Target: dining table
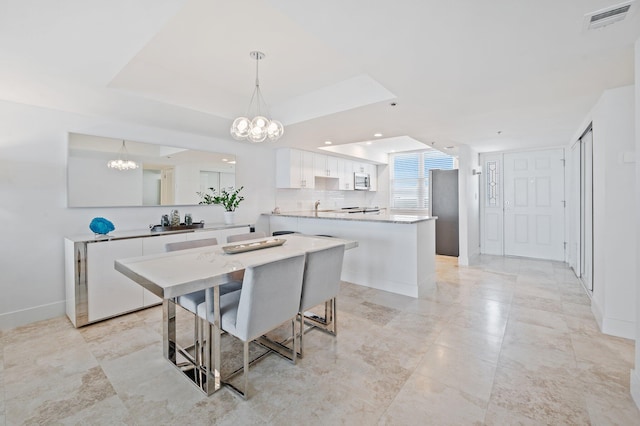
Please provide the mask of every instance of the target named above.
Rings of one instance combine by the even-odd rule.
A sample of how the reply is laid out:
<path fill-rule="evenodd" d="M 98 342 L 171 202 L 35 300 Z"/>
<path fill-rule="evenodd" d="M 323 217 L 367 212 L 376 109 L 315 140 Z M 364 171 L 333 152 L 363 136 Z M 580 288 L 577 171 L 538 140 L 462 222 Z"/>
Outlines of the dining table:
<path fill-rule="evenodd" d="M 114 265 L 115 269 L 154 294 L 162 298 L 163 334 L 163 355 L 208 396 L 221 389 L 224 384 L 220 373 L 221 357 L 220 295 L 219 286 L 234 280 L 247 268 L 320 249 L 344 245 L 346 250 L 352 249 L 358 246 L 358 241 L 322 236 L 306 235 L 297 233 L 278 236 L 248 240 L 233 244 L 208 246 L 144 256 L 115 260 Z M 214 317 L 209 319 L 201 340 L 195 343 L 194 354 L 199 352 L 205 355 L 201 357 L 186 355 L 177 344 L 176 333 L 176 297 L 203 290 L 213 288 Z M 191 364 L 190 368 L 183 368 L 184 359 Z M 187 356 L 178 357 L 180 353 Z"/>

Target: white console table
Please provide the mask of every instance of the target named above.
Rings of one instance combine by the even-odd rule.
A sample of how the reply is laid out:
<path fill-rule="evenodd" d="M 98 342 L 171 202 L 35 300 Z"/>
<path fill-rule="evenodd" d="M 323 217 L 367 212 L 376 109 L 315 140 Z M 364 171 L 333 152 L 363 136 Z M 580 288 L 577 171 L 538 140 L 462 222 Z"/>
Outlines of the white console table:
<path fill-rule="evenodd" d="M 66 310 L 67 315 L 75 327 L 80 327 L 88 324 L 162 303 L 162 299 L 137 284 L 114 269 L 114 261 L 118 259 L 163 253 L 167 243 L 208 238 L 217 238 L 219 244 L 225 244 L 227 236 L 250 232 L 250 224 L 241 225 L 214 225 L 201 228 L 167 232 L 152 232 L 148 230 L 115 232 L 106 236 L 83 235 L 65 238 L 65 276 Z"/>

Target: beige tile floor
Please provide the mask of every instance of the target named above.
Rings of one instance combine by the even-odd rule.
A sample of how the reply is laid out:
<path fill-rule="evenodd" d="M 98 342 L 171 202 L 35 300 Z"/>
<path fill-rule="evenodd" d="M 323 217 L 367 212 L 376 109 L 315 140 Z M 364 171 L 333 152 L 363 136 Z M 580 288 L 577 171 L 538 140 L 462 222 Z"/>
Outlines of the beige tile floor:
<path fill-rule="evenodd" d="M 0 333 L 0 424 L 140 424 L 222 424 L 415 425 L 484 424 L 551 424 L 640 425 L 640 414 L 629 395 L 629 373 L 633 366 L 634 342 L 599 333 L 586 296 L 568 268 L 562 263 L 483 256 L 478 266 L 458 268 L 451 258 L 438 258 L 438 287 L 427 298 L 415 299 L 344 283 L 339 300 L 339 335 L 337 339 L 314 330 L 305 337 L 306 357 L 295 366 L 272 354 L 251 369 L 252 398 L 245 402 L 226 389 L 206 398 L 162 358 L 160 326 L 161 310 L 156 307 L 76 330 L 66 318 L 58 318 Z M 188 317 L 182 317 L 183 332 L 192 324 Z"/>

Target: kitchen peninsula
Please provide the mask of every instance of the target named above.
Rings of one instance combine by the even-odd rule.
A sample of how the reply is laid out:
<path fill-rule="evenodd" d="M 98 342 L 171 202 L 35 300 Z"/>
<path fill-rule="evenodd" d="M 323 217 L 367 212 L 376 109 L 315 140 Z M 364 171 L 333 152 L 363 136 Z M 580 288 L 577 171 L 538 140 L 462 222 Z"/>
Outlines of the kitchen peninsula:
<path fill-rule="evenodd" d="M 268 214 L 271 232 L 287 230 L 314 235 L 326 235 L 359 242 L 359 248 L 345 253 L 342 277 L 344 281 L 413 297 L 420 297 L 429 293 L 435 286 L 435 217 L 391 214 L 383 211 L 374 213 L 350 213 L 342 211 L 303 211 L 274 214 Z"/>

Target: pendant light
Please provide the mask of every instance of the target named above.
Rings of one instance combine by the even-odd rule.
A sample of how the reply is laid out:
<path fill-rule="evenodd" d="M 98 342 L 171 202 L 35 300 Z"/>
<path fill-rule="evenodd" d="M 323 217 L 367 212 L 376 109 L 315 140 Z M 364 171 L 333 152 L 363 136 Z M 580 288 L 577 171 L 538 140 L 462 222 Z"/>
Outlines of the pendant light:
<path fill-rule="evenodd" d="M 247 139 L 252 142 L 262 142 L 267 138 L 272 141 L 279 139 L 283 134 L 284 130 L 283 126 L 278 120 L 272 120 L 268 118 L 269 114 L 267 105 L 262 95 L 260 88 L 258 74 L 258 67 L 259 61 L 265 57 L 264 53 L 257 51 L 252 51 L 249 56 L 256 61 L 256 73 L 255 88 L 249 104 L 247 115 L 236 118 L 233 122 L 230 131 L 232 137 L 237 140 L 243 140 Z M 249 118 L 255 99 L 256 103 L 253 110 L 255 114 L 253 118 Z M 266 116 L 262 115 L 261 104 L 264 104 L 264 112 Z"/>
<path fill-rule="evenodd" d="M 128 152 L 125 145 L 125 141 L 123 139 L 122 145 L 118 153 L 118 158 L 114 160 L 110 160 L 107 164 L 108 168 L 116 169 L 122 171 L 135 169 L 139 168 L 139 164 L 134 161 L 128 159 Z"/>

